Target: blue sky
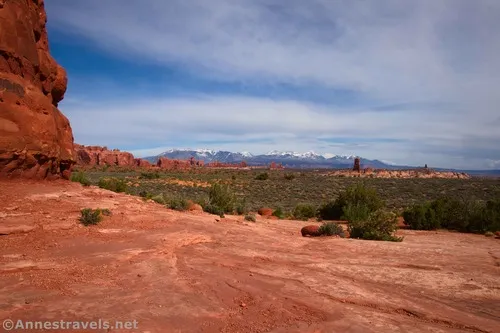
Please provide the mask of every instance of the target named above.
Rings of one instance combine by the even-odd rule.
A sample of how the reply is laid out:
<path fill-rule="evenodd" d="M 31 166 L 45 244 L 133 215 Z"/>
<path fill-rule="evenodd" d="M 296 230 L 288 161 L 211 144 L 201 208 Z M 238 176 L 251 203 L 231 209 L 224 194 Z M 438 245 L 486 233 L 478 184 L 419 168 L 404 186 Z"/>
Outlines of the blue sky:
<path fill-rule="evenodd" d="M 466 0 L 383 0 L 373 1 L 351 0 L 210 0 L 146 0 L 139 2 L 120 0 L 46 0 L 51 53 L 67 70 L 69 79 L 68 90 L 60 108 L 70 119 L 76 143 L 105 146 L 131 151 L 140 157 L 155 154 L 171 148 L 202 148 L 263 153 L 272 150 L 310 151 L 359 156 L 406 164 L 478 169 L 500 168 L 500 35 L 500 2 L 493 0 L 470 1 Z"/>

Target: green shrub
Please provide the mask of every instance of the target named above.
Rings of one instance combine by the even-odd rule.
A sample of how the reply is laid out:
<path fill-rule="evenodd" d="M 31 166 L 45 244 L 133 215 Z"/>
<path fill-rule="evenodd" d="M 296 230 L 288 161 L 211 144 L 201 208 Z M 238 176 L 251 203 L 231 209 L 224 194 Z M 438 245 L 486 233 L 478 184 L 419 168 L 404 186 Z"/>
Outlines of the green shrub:
<path fill-rule="evenodd" d="M 369 207 L 362 203 L 357 203 L 353 204 L 348 204 L 347 206 L 343 207 L 343 211 L 342 218 L 348 221 L 353 221 L 357 222 L 360 221 L 364 221 L 368 219 L 370 215 L 371 211 Z"/>
<path fill-rule="evenodd" d="M 465 199 L 459 200 L 446 197 L 442 197 L 430 202 L 414 206 L 408 209 L 402 214 L 406 225 L 413 229 L 420 230 L 431 230 L 441 228 L 463 232 L 482 233 L 489 231 L 493 232 L 500 230 L 500 200 L 490 200 L 485 203 Z"/>
<path fill-rule="evenodd" d="M 348 220 L 349 224 L 348 228 L 351 238 L 358 238 L 368 240 L 397 241 L 402 241 L 403 237 L 397 237 L 393 235 L 397 228 L 397 218 L 396 214 L 381 209 L 369 214 L 368 218 L 356 220 Z"/>
<path fill-rule="evenodd" d="M 294 208 L 293 212 L 293 216 L 295 219 L 302 220 L 307 220 L 316 216 L 316 209 L 314 206 L 307 204 L 299 204 Z"/>
<path fill-rule="evenodd" d="M 145 199 L 146 200 L 151 199 L 153 196 L 153 194 L 145 190 L 143 190 L 139 192 L 139 196 Z"/>
<path fill-rule="evenodd" d="M 141 179 L 159 179 L 161 177 L 159 173 L 157 172 L 141 172 L 140 176 L 138 177 Z"/>
<path fill-rule="evenodd" d="M 239 215 L 243 215 L 248 213 L 248 209 L 247 206 L 246 201 L 244 198 L 241 202 L 240 201 L 236 207 L 236 213 Z"/>
<path fill-rule="evenodd" d="M 255 179 L 258 180 L 265 180 L 269 179 L 269 174 L 267 172 L 263 172 L 265 173 L 262 173 L 256 176 Z"/>
<path fill-rule="evenodd" d="M 425 203 L 427 204 L 415 205 L 408 209 L 403 212 L 404 223 L 412 229 L 417 230 L 433 230 L 437 229 L 441 227 L 440 221 L 441 213 L 437 214 L 430 203 Z"/>
<path fill-rule="evenodd" d="M 112 177 L 113 178 L 101 178 L 99 181 L 98 186 L 101 188 L 116 192 L 126 192 L 127 189 L 127 185 L 125 180 Z"/>
<path fill-rule="evenodd" d="M 296 178 L 296 176 L 294 174 L 290 173 L 285 173 L 284 176 L 285 179 L 288 180 L 292 180 Z"/>
<path fill-rule="evenodd" d="M 86 174 L 82 171 L 78 171 L 78 172 L 72 174 L 70 179 L 74 182 L 78 182 L 82 184 L 84 186 L 90 186 L 91 184 L 91 183 Z"/>
<path fill-rule="evenodd" d="M 492 232 L 488 231 L 483 234 L 487 237 L 493 237 L 496 235 Z"/>
<path fill-rule="evenodd" d="M 82 224 L 86 226 L 92 225 L 96 225 L 97 224 L 102 220 L 101 211 L 100 209 L 95 209 L 95 210 L 88 208 L 86 208 L 81 210 L 81 215 L 80 219 L 79 219 Z"/>
<path fill-rule="evenodd" d="M 278 217 L 279 219 L 283 219 L 285 218 L 285 214 L 281 207 L 277 207 L 279 208 L 276 208 L 272 214 L 272 216 Z"/>
<path fill-rule="evenodd" d="M 225 213 L 232 213 L 234 209 L 235 201 L 236 201 L 235 196 L 228 186 L 216 183 L 211 186 L 209 193 L 209 197 L 208 201 L 204 207 L 204 211 L 213 214 L 223 217 Z"/>
<path fill-rule="evenodd" d="M 151 197 L 151 201 L 152 200 L 157 203 L 164 205 L 166 204 L 166 201 L 162 193 Z"/>
<path fill-rule="evenodd" d="M 333 222 L 329 222 L 322 224 L 319 229 L 319 231 L 321 235 L 332 236 L 337 235 L 343 238 L 345 237 L 345 233 L 341 225 L 338 224 Z"/>
<path fill-rule="evenodd" d="M 179 211 L 185 211 L 189 209 L 189 201 L 186 199 L 181 197 L 177 197 L 175 198 L 171 198 L 168 202 L 168 207 L 171 209 Z"/>
<path fill-rule="evenodd" d="M 245 215 L 244 219 L 247 221 L 256 222 L 256 216 L 252 214 L 248 215 Z"/>
<path fill-rule="evenodd" d="M 376 190 L 372 188 L 365 187 L 362 183 L 358 183 L 357 185 L 349 187 L 344 191 L 340 193 L 336 200 L 325 204 L 320 207 L 318 212 L 320 217 L 325 220 L 335 220 L 346 219 L 343 217 L 345 208 L 349 205 L 354 206 L 364 206 L 371 212 L 373 212 L 384 207 L 385 203 L 379 196 Z"/>

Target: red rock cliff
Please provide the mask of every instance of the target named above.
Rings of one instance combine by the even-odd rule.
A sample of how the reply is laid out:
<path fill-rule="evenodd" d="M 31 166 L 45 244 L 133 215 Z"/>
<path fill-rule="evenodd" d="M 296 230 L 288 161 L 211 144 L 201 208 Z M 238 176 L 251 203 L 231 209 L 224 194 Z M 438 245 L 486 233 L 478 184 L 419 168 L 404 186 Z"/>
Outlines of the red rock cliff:
<path fill-rule="evenodd" d="M 46 16 L 43 0 L 0 0 L 0 176 L 35 178 L 50 178 L 69 177 L 71 167 L 74 162 L 73 139 L 72 131 L 68 120 L 56 107 L 63 98 L 66 90 L 67 79 L 65 70 L 50 56 L 46 26 Z"/>
<path fill-rule="evenodd" d="M 137 161 L 131 153 L 127 152 L 123 152 L 117 149 L 112 150 L 108 150 L 107 147 L 93 146 L 86 146 L 75 144 L 75 149 L 76 155 L 77 165 L 82 166 L 102 166 L 106 165 L 111 166 L 127 166 L 132 167 L 136 166 L 141 163 Z"/>

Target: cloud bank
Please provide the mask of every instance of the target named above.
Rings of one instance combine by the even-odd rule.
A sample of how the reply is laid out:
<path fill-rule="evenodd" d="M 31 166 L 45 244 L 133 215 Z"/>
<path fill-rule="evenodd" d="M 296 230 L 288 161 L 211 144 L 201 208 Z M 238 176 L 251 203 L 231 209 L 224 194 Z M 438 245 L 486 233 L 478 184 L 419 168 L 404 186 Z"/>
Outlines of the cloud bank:
<path fill-rule="evenodd" d="M 155 93 L 147 97 L 131 88 L 134 83 L 114 80 L 112 73 L 102 73 L 102 77 L 69 77 L 73 84 L 62 107 L 72 123 L 77 141 L 89 144 L 103 144 L 140 151 L 157 147 L 193 147 L 250 151 L 258 153 L 274 149 L 352 154 L 410 164 L 432 164 L 445 167 L 498 168 L 500 157 L 500 125 L 499 120 L 500 52 L 500 2 L 494 0 L 470 1 L 465 0 L 421 1 L 382 0 L 374 2 L 363 1 L 295 0 L 284 1 L 262 0 L 164 1 L 148 0 L 143 2 L 107 0 L 53 0 L 46 3 L 51 29 L 80 37 L 87 45 L 136 67 L 152 63 L 166 71 L 174 68 L 195 80 L 241 88 L 209 93 L 202 87 L 183 96 L 171 96 L 157 83 Z M 116 92 L 91 100 L 92 91 L 104 88 Z M 154 87 L 162 72 L 149 73 L 147 86 Z M 265 94 L 284 86 L 277 95 Z"/>

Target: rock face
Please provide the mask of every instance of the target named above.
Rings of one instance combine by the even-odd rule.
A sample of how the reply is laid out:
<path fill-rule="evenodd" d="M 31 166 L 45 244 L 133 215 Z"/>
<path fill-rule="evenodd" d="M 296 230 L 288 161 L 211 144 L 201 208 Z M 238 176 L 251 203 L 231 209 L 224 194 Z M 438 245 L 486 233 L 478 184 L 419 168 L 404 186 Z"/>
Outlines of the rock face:
<path fill-rule="evenodd" d="M 360 160 L 359 158 L 355 158 L 354 162 L 353 171 L 357 171 L 358 173 L 360 170 Z"/>
<path fill-rule="evenodd" d="M 123 152 L 117 149 L 109 150 L 105 147 L 97 146 L 86 146 L 75 144 L 75 148 L 77 165 L 82 166 L 87 166 L 91 167 L 96 166 L 123 166 L 134 167 L 144 163 L 139 162 L 134 158 L 133 154 L 127 152 Z"/>
<path fill-rule="evenodd" d="M 50 56 L 46 26 L 46 16 L 43 0 L 0 0 L 0 176 L 31 178 L 69 178 L 70 170 L 75 161 L 73 146 L 73 134 L 68 120 L 57 108 L 58 103 L 64 98 L 67 82 L 66 71 Z"/>

